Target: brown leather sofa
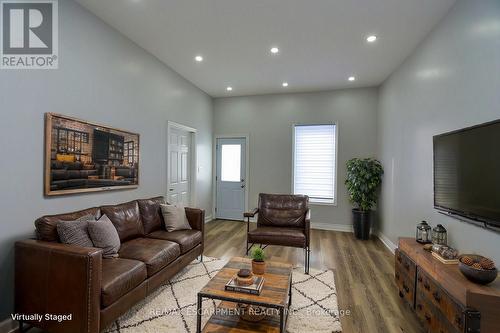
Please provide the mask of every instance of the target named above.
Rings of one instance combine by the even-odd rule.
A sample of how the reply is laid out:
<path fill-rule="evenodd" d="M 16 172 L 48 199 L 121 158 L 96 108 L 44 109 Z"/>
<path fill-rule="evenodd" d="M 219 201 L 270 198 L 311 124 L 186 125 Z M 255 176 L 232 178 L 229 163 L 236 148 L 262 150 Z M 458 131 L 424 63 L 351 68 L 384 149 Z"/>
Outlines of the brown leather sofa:
<path fill-rule="evenodd" d="M 260 193 L 258 207 L 252 211 L 243 214 L 247 219 L 247 245 L 246 250 L 247 256 L 251 247 L 255 244 L 265 245 L 264 248 L 268 245 L 277 245 L 303 248 L 305 252 L 305 273 L 309 275 L 310 243 L 310 217 L 309 200 L 308 196 L 300 195 L 274 194 L 268 194 Z M 257 228 L 250 230 L 250 218 L 258 214 Z"/>
<path fill-rule="evenodd" d="M 15 312 L 21 314 L 72 314 L 72 321 L 27 321 L 31 325 L 50 332 L 96 333 L 105 328 L 131 307 L 163 284 L 198 256 L 202 259 L 204 244 L 204 210 L 190 208 L 186 208 L 186 214 L 192 230 L 186 230 L 170 232 L 165 231 L 159 204 L 163 202 L 162 196 L 149 199 L 138 200 L 116 205 L 91 208 L 71 213 L 41 217 L 35 221 L 37 239 L 20 241 L 15 244 Z M 108 259 L 102 258 L 102 249 L 80 247 L 60 243 L 56 228 L 58 221 L 65 220 L 72 220 L 92 213 L 97 218 L 104 214 L 108 216 L 118 231 L 121 242 L 118 258 Z"/>

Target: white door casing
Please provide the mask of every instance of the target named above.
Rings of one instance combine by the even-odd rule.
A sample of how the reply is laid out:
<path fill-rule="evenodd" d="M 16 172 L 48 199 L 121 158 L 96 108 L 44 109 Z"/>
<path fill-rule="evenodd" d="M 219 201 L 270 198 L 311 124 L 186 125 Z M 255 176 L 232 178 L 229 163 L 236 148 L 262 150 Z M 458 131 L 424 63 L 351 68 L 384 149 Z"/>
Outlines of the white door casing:
<path fill-rule="evenodd" d="M 246 138 L 218 138 L 216 141 L 216 218 L 235 220 L 243 220 L 243 215 L 246 207 L 246 188 L 247 180 L 246 163 L 247 155 Z"/>

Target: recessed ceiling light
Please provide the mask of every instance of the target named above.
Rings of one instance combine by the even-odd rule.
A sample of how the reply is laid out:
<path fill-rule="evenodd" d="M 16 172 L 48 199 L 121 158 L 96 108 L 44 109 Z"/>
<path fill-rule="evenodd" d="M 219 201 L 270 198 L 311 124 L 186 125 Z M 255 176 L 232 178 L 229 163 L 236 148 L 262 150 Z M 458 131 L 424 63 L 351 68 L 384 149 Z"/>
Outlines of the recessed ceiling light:
<path fill-rule="evenodd" d="M 280 51 L 279 50 L 277 47 L 272 47 L 270 50 L 271 53 L 276 54 Z"/>
<path fill-rule="evenodd" d="M 376 41 L 377 40 L 377 36 L 375 35 L 371 35 L 366 38 L 367 42 L 371 43 Z"/>
<path fill-rule="evenodd" d="M 234 89 L 230 86 L 229 86 L 225 89 L 228 91 L 232 91 Z"/>
<path fill-rule="evenodd" d="M 199 62 L 203 61 L 203 57 L 201 55 L 197 55 L 195 58 L 196 61 Z"/>
<path fill-rule="evenodd" d="M 347 79 L 350 81 L 354 81 L 357 79 L 353 76 L 351 76 Z"/>
<path fill-rule="evenodd" d="M 284 87 L 288 87 L 288 83 L 287 82 L 283 82 L 282 85 Z"/>

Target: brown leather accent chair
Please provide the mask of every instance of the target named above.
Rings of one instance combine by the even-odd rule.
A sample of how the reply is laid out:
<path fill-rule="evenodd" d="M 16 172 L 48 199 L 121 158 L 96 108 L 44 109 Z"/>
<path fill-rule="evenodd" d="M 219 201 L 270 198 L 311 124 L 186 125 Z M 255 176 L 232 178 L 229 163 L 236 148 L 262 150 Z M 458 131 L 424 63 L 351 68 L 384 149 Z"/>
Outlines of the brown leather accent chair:
<path fill-rule="evenodd" d="M 247 219 L 247 245 L 246 250 L 247 256 L 251 247 L 255 244 L 265 245 L 263 249 L 269 245 L 276 245 L 303 248 L 305 255 L 305 273 L 309 275 L 310 243 L 310 217 L 309 200 L 308 196 L 300 195 L 274 194 L 267 194 L 261 193 L 259 196 L 258 208 L 243 214 Z M 257 228 L 250 230 L 250 218 L 258 214 Z"/>
<path fill-rule="evenodd" d="M 204 240 L 204 210 L 186 207 L 186 214 L 192 230 L 184 230 L 167 232 L 164 227 L 163 219 L 159 205 L 164 202 L 163 196 L 149 199 L 137 200 L 117 205 L 97 207 L 71 213 L 41 217 L 35 221 L 37 239 L 18 241 L 15 246 L 15 312 L 22 314 L 72 314 L 72 320 L 62 322 L 42 320 L 26 323 L 49 332 L 97 333 L 104 329 L 134 305 L 143 299 L 198 257 L 203 258 Z M 56 230 L 57 223 L 62 220 L 70 221 L 89 214 L 99 217 L 105 213 L 117 229 L 121 242 L 118 258 L 102 258 L 102 249 L 73 246 L 61 243 Z M 22 332 L 24 322 L 19 323 Z"/>

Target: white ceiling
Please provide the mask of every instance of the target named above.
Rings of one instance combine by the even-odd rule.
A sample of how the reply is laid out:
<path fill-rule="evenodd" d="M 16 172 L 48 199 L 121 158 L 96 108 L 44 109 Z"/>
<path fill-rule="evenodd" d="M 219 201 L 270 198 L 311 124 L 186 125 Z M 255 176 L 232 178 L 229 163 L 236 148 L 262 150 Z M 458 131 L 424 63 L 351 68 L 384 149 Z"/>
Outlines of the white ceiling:
<path fill-rule="evenodd" d="M 324 90 L 341 88 L 379 85 L 394 71 L 452 6 L 455 0 L 105 0 L 76 0 L 82 5 L 169 66 L 204 91 L 213 97 Z M 379 38 L 376 43 L 368 44 L 364 39 L 371 34 L 376 34 Z M 279 55 L 272 55 L 269 51 L 273 45 L 280 49 Z M 194 62 L 194 57 L 199 54 L 205 58 L 201 63 Z M 346 80 L 351 74 L 357 78 L 353 83 Z M 228 84 L 234 88 L 232 92 L 225 91 Z M 286 89 L 280 85 L 285 81 L 290 84 Z"/>

